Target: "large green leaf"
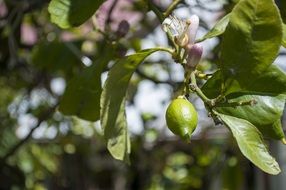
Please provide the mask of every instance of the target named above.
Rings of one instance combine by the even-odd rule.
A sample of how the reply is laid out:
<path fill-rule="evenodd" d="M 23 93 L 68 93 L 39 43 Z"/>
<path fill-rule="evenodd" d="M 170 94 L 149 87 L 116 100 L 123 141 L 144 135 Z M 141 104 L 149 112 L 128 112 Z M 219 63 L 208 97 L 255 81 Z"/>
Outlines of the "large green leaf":
<path fill-rule="evenodd" d="M 241 0 L 235 7 L 232 12 L 230 18 L 229 23 L 224 33 L 223 37 L 221 53 L 221 66 L 225 79 L 231 77 L 236 79 L 245 84 L 249 82 L 249 78 L 255 76 L 259 75 L 265 71 L 270 66 L 277 56 L 281 44 L 282 36 L 282 21 L 278 10 L 273 0 Z"/>
<path fill-rule="evenodd" d="M 113 157 L 117 159 L 122 160 L 128 161 L 128 155 L 130 152 L 130 144 L 128 135 L 127 128 L 126 120 L 124 111 L 125 103 L 125 97 L 129 82 L 132 75 L 136 69 L 139 64 L 148 56 L 153 53 L 163 49 L 157 48 L 151 49 L 143 50 L 135 54 L 126 57 L 120 60 L 113 66 L 109 72 L 108 77 L 105 83 L 101 97 L 101 124 L 104 131 L 104 135 L 107 141 L 107 147 Z"/>
<path fill-rule="evenodd" d="M 222 114 L 218 114 L 222 121 L 228 126 L 236 140 L 240 149 L 243 154 L 258 167 L 264 171 L 270 174 L 276 175 L 280 173 L 281 172 L 280 168 L 278 164 L 275 160 L 269 153 L 261 135 L 254 125 L 245 120 L 230 116 Z"/>
<path fill-rule="evenodd" d="M 208 97 L 213 98 L 217 97 L 221 92 L 224 91 L 223 95 L 226 95 L 227 100 L 231 102 L 236 101 L 245 101 L 253 99 L 257 101 L 257 104 L 253 106 L 243 106 L 233 107 L 225 105 L 216 109 L 222 113 L 234 116 L 245 119 L 252 123 L 262 132 L 265 137 L 269 137 L 273 139 L 279 140 L 283 138 L 284 134 L 282 128 L 278 123 L 283 112 L 285 102 L 286 86 L 286 76 L 284 72 L 280 70 L 277 66 L 271 65 L 263 74 L 255 78 L 250 79 L 248 84 L 241 84 L 236 80 L 230 78 L 223 83 L 221 71 L 217 71 L 207 82 L 202 89 L 203 91 Z M 221 88 L 222 84 L 225 89 L 223 90 Z M 248 91 L 247 93 L 242 91 Z"/>
<path fill-rule="evenodd" d="M 273 96 L 265 94 L 266 95 L 258 94 L 252 94 L 248 92 L 242 93 L 232 93 L 226 97 L 228 101 L 229 105 L 224 103 L 220 108 L 220 106 L 216 107 L 217 111 L 224 114 L 233 116 L 244 119 L 252 123 L 253 125 L 258 126 L 271 124 L 278 120 L 282 115 L 285 103 L 285 95 L 279 95 Z M 251 105 L 233 106 L 232 103 L 237 102 L 245 102 L 255 100 L 257 104 Z"/>
<path fill-rule="evenodd" d="M 52 0 L 49 5 L 48 10 L 51 16 L 51 21 L 56 24 L 62 28 L 68 28 L 81 25 L 82 24 L 88 19 L 92 16 L 99 7 L 105 0 L 56 0 Z"/>
<path fill-rule="evenodd" d="M 222 75 L 221 71 L 217 71 L 204 85 L 202 88 L 203 92 L 210 98 L 215 98 L 223 91 L 224 96 L 234 92 L 245 91 L 249 91 L 257 93 L 266 93 L 275 95 L 280 94 L 286 94 L 286 74 L 280 69 L 275 65 L 272 65 L 266 69 L 262 75 L 257 76 L 249 78 L 248 83 L 241 83 L 235 79 L 229 78 L 224 81 Z M 224 86 L 224 90 L 222 90 L 222 86 Z"/>
<path fill-rule="evenodd" d="M 253 80 L 249 80 L 249 82 L 243 85 L 241 85 L 242 89 L 246 89 L 250 91 L 267 93 L 276 94 L 286 94 L 286 75 L 284 71 L 283 71 L 278 67 L 274 65 L 271 65 L 271 66 L 267 68 L 268 69 L 264 71 L 262 75 L 253 78 Z"/>
<path fill-rule="evenodd" d="M 219 20 L 211 30 L 201 38 L 195 41 L 197 42 L 201 42 L 207 39 L 215 37 L 220 35 L 223 34 L 229 22 L 229 20 L 230 14 L 225 15 L 221 20 Z"/>

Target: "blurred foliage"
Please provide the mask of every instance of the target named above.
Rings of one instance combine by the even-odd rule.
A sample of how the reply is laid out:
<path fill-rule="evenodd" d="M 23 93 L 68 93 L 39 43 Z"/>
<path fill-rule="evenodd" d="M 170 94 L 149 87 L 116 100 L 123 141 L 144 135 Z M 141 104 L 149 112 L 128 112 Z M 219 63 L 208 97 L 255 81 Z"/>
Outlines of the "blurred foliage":
<path fill-rule="evenodd" d="M 90 189 L 140 189 L 144 190 L 177 189 L 183 190 L 200 189 L 227 189 L 231 190 L 252 189 L 254 181 L 252 177 L 255 171 L 253 167 L 241 154 L 227 132 L 213 126 L 206 126 L 200 134 L 189 145 L 172 136 L 158 125 L 158 116 L 150 113 L 140 113 L 144 128 L 143 132 L 139 134 L 131 134 L 131 140 L 132 148 L 130 160 L 130 166 L 115 160 L 108 153 L 101 128 L 97 122 L 88 122 L 72 116 L 68 118 L 56 110 L 60 99 L 67 99 L 66 105 L 71 101 L 78 101 L 78 107 L 91 105 L 86 99 L 82 100 L 73 99 L 63 96 L 63 87 L 73 82 L 73 77 L 81 75 L 84 79 L 84 85 L 89 85 L 94 80 L 98 80 L 97 86 L 101 85 L 101 75 L 96 75 L 96 79 L 85 74 L 86 70 L 91 69 L 95 66 L 87 67 L 91 62 L 95 62 L 104 55 L 101 67 L 102 72 L 107 71 L 113 63 L 109 60 L 121 58 L 128 51 L 139 51 L 141 46 L 148 35 L 153 33 L 159 24 L 149 13 L 145 0 L 134 1 L 132 8 L 141 14 L 139 21 L 132 27 L 126 38 L 118 37 L 112 27 L 107 27 L 103 30 L 94 27 L 91 20 L 79 27 L 63 31 L 50 22 L 48 11 L 48 0 L 6 0 L 0 2 L 0 157 L 0 189 L 33 189 L 37 190 L 48 189 L 69 189 L 73 190 Z M 167 61 L 159 60 L 151 65 L 147 62 L 139 67 L 129 85 L 127 100 L 129 105 L 134 105 L 134 101 L 140 82 L 148 80 L 153 81 L 156 88 L 160 85 L 168 85 L 177 90 L 181 88 L 181 81 L 173 81 L 172 69 Z M 219 56 L 215 46 L 200 66 L 205 70 L 212 70 Z M 236 1 L 228 0 L 223 3 L 222 10 L 217 11 L 222 16 L 230 12 Z M 66 17 L 63 24 L 79 25 L 83 22 L 81 17 L 77 23 L 69 23 Z M 200 10 L 209 10 L 205 4 L 195 4 Z M 158 76 L 159 71 L 169 77 L 165 80 L 161 80 Z M 88 97 L 93 96 L 96 102 L 98 96 L 86 91 Z M 165 9 L 163 1 L 157 1 L 161 9 Z M 69 93 L 77 93 L 77 89 L 71 89 Z M 187 2 L 182 2 L 180 6 L 188 6 Z M 81 88 L 82 81 L 75 81 Z M 210 132 L 210 127 L 219 133 Z M 60 0 L 52 0 L 57 4 Z M 84 6 L 78 10 L 85 10 Z M 208 30 L 202 26 L 202 30 Z"/>

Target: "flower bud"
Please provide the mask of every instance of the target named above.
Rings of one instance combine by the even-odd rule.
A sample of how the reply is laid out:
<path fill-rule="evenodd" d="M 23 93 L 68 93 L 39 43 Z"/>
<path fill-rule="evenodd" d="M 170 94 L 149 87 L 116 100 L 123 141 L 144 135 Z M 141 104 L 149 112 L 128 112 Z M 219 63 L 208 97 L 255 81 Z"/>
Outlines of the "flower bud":
<path fill-rule="evenodd" d="M 197 66 L 201 59 L 203 51 L 203 47 L 199 44 L 189 45 L 191 44 L 189 44 L 186 49 L 188 54 L 186 67 L 189 68 L 195 68 Z"/>
<path fill-rule="evenodd" d="M 196 15 L 192 15 L 189 20 L 190 25 L 189 34 L 189 42 L 190 44 L 194 44 L 197 32 L 199 25 L 199 17 Z"/>
<path fill-rule="evenodd" d="M 124 57 L 125 56 L 127 52 L 127 48 L 122 45 L 118 45 L 118 47 L 116 49 L 116 55 L 120 58 Z"/>
<path fill-rule="evenodd" d="M 118 28 L 116 32 L 116 35 L 120 38 L 124 37 L 128 32 L 130 28 L 130 27 L 129 23 L 125 20 L 123 20 L 119 23 Z"/>

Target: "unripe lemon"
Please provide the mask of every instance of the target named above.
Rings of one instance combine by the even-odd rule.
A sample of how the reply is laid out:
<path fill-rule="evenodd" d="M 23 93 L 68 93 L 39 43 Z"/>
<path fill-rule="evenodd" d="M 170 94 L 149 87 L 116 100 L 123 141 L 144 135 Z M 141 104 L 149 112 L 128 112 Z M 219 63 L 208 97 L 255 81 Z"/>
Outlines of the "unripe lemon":
<path fill-rule="evenodd" d="M 183 98 L 178 98 L 174 100 L 173 100 L 168 107 L 165 115 L 168 128 L 175 134 L 179 136 L 185 140 L 189 140 L 198 123 L 198 117 L 197 112 L 192 104 L 187 100 Z"/>

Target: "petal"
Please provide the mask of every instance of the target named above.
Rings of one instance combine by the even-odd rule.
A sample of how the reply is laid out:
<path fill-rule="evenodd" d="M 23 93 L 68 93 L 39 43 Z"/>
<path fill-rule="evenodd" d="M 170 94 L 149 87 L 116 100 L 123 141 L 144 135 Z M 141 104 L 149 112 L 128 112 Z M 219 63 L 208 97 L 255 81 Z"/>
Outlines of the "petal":
<path fill-rule="evenodd" d="M 169 16 L 169 17 L 164 20 L 162 24 L 163 30 L 166 32 L 170 32 L 173 37 L 181 35 L 178 32 L 178 24 L 179 24 L 177 19 L 176 18 L 176 17 Z"/>
<path fill-rule="evenodd" d="M 190 18 L 190 24 L 191 22 L 190 26 L 189 35 L 189 39 L 191 44 L 194 44 L 197 32 L 199 25 L 199 17 L 196 15 L 192 15 Z"/>

